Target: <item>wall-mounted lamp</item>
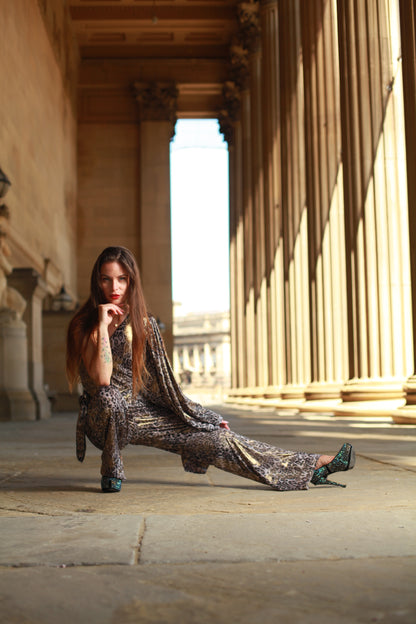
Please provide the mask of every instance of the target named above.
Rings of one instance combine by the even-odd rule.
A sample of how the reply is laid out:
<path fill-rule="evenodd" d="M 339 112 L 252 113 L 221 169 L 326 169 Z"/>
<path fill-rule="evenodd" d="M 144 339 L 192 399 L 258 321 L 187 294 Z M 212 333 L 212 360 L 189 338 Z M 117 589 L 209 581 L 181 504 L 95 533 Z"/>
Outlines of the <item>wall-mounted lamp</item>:
<path fill-rule="evenodd" d="M 3 198 L 7 193 L 11 185 L 10 181 L 4 172 L 0 169 L 0 198 Z"/>
<path fill-rule="evenodd" d="M 61 289 L 57 295 L 53 297 L 51 306 L 53 311 L 69 311 L 72 309 L 73 303 L 71 296 L 67 293 L 65 288 L 63 285 Z"/>

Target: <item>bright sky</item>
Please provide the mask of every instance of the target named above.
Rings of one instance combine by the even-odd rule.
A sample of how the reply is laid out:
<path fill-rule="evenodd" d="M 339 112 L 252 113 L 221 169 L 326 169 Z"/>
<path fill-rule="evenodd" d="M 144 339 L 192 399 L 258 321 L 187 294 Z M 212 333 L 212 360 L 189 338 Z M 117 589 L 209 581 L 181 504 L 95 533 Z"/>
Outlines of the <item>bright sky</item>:
<path fill-rule="evenodd" d="M 229 310 L 229 268 L 228 147 L 220 133 L 217 120 L 178 120 L 175 137 L 171 144 L 171 188 L 172 222 L 172 271 L 173 301 L 182 305 L 177 313 L 224 311 Z"/>

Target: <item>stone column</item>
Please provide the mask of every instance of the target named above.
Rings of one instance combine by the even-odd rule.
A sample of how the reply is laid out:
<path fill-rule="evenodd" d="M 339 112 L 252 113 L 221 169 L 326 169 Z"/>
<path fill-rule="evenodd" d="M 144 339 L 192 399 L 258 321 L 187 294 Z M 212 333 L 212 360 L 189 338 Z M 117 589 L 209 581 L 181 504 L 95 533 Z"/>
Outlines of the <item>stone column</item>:
<path fill-rule="evenodd" d="M 393 419 L 396 423 L 407 424 L 416 424 L 416 243 L 416 177 L 414 173 L 414 165 L 416 161 L 416 10 L 415 3 L 407 0 L 400 0 L 400 15 L 401 45 L 403 64 L 403 79 L 406 147 L 408 209 L 411 269 L 411 297 L 413 340 L 413 357 L 412 376 L 407 379 L 404 388 L 406 396 L 406 404 L 400 409 L 393 413 Z"/>
<path fill-rule="evenodd" d="M 240 25 L 240 39 L 244 49 L 248 51 L 249 74 L 250 120 L 251 211 L 251 238 L 252 290 L 249 297 L 250 307 L 250 312 L 253 316 L 253 328 L 255 360 L 255 374 L 253 381 L 256 388 L 256 393 L 261 393 L 269 383 L 269 346 L 267 332 L 268 321 L 266 267 L 265 222 L 263 164 L 262 109 L 262 58 L 260 30 L 259 7 L 259 2 L 244 2 L 238 5 Z"/>
<path fill-rule="evenodd" d="M 33 395 L 36 405 L 36 413 L 37 419 L 49 418 L 51 414 L 50 400 L 46 397 L 44 382 L 43 349 L 42 312 L 43 300 L 47 293 L 47 285 L 41 277 L 35 270 L 28 268 L 18 268 L 13 271 L 7 282 L 23 296 L 26 301 L 26 307 L 23 319 L 27 327 L 28 349 L 28 373 L 29 387 Z"/>
<path fill-rule="evenodd" d="M 140 246 L 140 268 L 144 292 L 152 313 L 164 322 L 166 329 L 163 336 L 169 356 L 171 356 L 173 346 L 172 327 L 171 247 L 170 206 L 170 157 L 169 144 L 174 132 L 174 127 L 176 120 L 176 105 L 178 93 L 175 85 L 171 83 L 157 83 L 147 84 L 135 82 L 134 90 L 140 111 Z"/>
<path fill-rule="evenodd" d="M 348 375 L 347 328 L 345 263 L 345 240 L 343 202 L 342 155 L 340 115 L 337 26 L 335 0 L 317 0 L 311 3 L 304 3 L 302 9 L 302 36 L 305 94 L 305 120 L 308 221 L 311 350 L 311 367 L 312 383 L 308 385 L 305 394 L 306 399 L 314 402 L 308 408 L 316 409 L 315 400 L 340 399 L 341 389 Z"/>
<path fill-rule="evenodd" d="M 241 388 L 247 385 L 246 350 L 245 306 L 244 287 L 244 229 L 242 191 L 243 179 L 242 164 L 243 152 L 242 129 L 240 120 L 241 96 L 238 85 L 241 74 L 245 73 L 244 65 L 239 64 L 240 72 L 233 72 L 232 76 L 236 81 L 227 81 L 223 86 L 224 107 L 219 114 L 220 129 L 228 143 L 229 151 L 230 220 L 230 278 L 232 371 L 232 389 Z M 234 59 L 238 65 L 238 55 Z"/>
<path fill-rule="evenodd" d="M 180 380 L 180 374 L 182 371 L 179 355 L 179 351 L 178 347 L 174 346 L 173 351 L 172 361 L 173 369 L 177 377 L 178 381 Z"/>
<path fill-rule="evenodd" d="M 303 70 L 300 23 L 300 0 L 280 0 L 280 12 L 279 36 L 281 65 L 281 129 L 282 205 L 284 252 L 285 320 L 287 383 L 282 390 L 282 398 L 298 402 L 303 399 L 305 390 L 310 381 L 310 336 L 309 321 L 308 246 L 306 188 L 305 170 Z"/>
<path fill-rule="evenodd" d="M 261 18 L 262 62 L 262 121 L 263 155 L 264 205 L 265 215 L 265 237 L 264 241 L 267 299 L 267 334 L 269 346 L 268 357 L 268 387 L 265 392 L 265 398 L 279 398 L 281 394 L 281 387 L 286 383 L 283 274 L 283 243 L 281 199 L 280 106 L 280 70 L 279 47 L 279 0 L 260 0 Z"/>
<path fill-rule="evenodd" d="M 9 210 L 3 203 L 0 207 L 0 420 L 34 420 L 36 416 L 36 408 L 34 400 L 28 386 L 28 366 L 26 325 L 22 319 L 26 304 L 24 298 L 13 288 L 8 285 L 7 277 L 12 273 L 12 267 L 8 260 L 10 256 L 10 249 L 7 243 L 9 220 Z"/>
<path fill-rule="evenodd" d="M 183 370 L 191 370 L 191 367 L 189 355 L 189 350 L 187 346 L 184 346 L 183 349 Z"/>
<path fill-rule="evenodd" d="M 237 82 L 241 92 L 242 165 L 242 188 L 244 244 L 244 290 L 245 312 L 246 354 L 247 361 L 246 372 L 246 383 L 249 388 L 255 388 L 259 383 L 259 328 L 257 322 L 257 294 L 256 290 L 257 274 L 256 266 L 257 262 L 256 229 L 258 229 L 257 218 L 257 212 L 259 197 L 254 191 L 258 170 L 259 153 L 257 139 L 254 134 L 257 130 L 257 116 L 258 112 L 257 99 L 253 92 L 253 88 L 257 93 L 256 78 L 250 75 L 252 71 L 256 72 L 256 59 L 252 59 L 258 47 L 259 39 L 258 8 L 258 2 L 242 2 L 237 5 L 239 24 L 239 31 L 231 50 L 232 57 L 239 60 L 234 63 L 234 73 L 238 72 Z"/>
<path fill-rule="evenodd" d="M 389 410 L 403 401 L 403 382 L 413 369 L 412 324 L 408 313 L 410 298 L 410 268 L 406 188 L 403 98 L 398 4 L 369 0 L 365 3 L 345 0 L 338 2 L 338 28 L 340 43 L 340 63 L 342 146 L 344 165 L 344 188 L 349 359 L 349 380 L 341 390 L 345 405 L 338 407 L 344 413 L 356 412 L 360 407 L 350 402 L 388 401 L 374 408 L 375 412 Z M 368 414 L 369 404 L 363 404 L 363 408 Z"/>
<path fill-rule="evenodd" d="M 213 364 L 210 345 L 206 342 L 204 345 L 204 372 L 207 379 L 208 380 L 210 379 L 210 375 Z"/>
<path fill-rule="evenodd" d="M 195 372 L 199 374 L 200 373 L 202 369 L 201 364 L 199 350 L 199 345 L 195 345 L 193 348 L 193 368 Z"/>

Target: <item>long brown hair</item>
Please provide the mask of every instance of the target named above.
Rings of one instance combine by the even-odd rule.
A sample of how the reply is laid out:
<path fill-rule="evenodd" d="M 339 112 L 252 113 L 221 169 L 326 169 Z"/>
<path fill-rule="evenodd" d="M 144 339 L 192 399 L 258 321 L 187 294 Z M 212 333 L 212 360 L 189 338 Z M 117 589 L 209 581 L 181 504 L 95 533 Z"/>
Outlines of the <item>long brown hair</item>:
<path fill-rule="evenodd" d="M 142 289 L 139 270 L 133 254 L 126 248 L 118 246 L 112 246 L 103 250 L 97 259 L 91 272 L 90 294 L 89 298 L 73 317 L 68 327 L 67 338 L 66 371 L 71 390 L 79 378 L 79 368 L 88 340 L 98 324 L 98 305 L 107 303 L 100 287 L 100 279 L 101 269 L 104 264 L 110 262 L 119 262 L 129 276 L 129 283 L 127 296 L 129 308 L 130 323 L 132 330 L 132 363 L 133 389 L 136 393 L 141 385 L 145 376 L 145 356 L 146 332 L 150 326 L 146 304 Z"/>

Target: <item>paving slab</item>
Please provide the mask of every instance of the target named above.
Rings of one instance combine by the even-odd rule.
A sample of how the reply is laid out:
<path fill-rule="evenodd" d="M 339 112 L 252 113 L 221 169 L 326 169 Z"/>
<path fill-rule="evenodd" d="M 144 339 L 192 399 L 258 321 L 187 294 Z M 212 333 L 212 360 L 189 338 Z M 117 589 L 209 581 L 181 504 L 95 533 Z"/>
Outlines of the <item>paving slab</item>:
<path fill-rule="evenodd" d="M 86 515 L 72 516 L 0 518 L 0 565 L 9 566 L 38 565 L 42 566 L 124 564 L 130 565 L 135 563 L 139 540 L 144 527 L 144 519 L 136 515 L 120 515 L 116 516 L 96 514 L 92 516 Z"/>
<path fill-rule="evenodd" d="M 401 510 L 355 511 L 342 510 L 325 512 L 283 513 L 246 515 L 242 514 L 230 514 L 226 518 L 208 514 L 201 516 L 149 516 L 146 520 L 146 529 L 141 547 L 140 563 L 185 563 L 201 561 L 235 562 L 254 561 L 290 561 L 398 556 L 416 556 L 416 512 L 412 510 Z"/>
<path fill-rule="evenodd" d="M 251 624 L 276 624 L 283 622 L 294 624 L 414 624 L 416 612 L 416 558 L 379 558 L 365 560 L 228 563 L 204 563 L 184 565 L 158 564 L 152 565 L 80 567 L 62 569 L 41 567 L 0 569 L 0 623 L 5 624 L 72 624 L 76 623 L 101 624 Z"/>

